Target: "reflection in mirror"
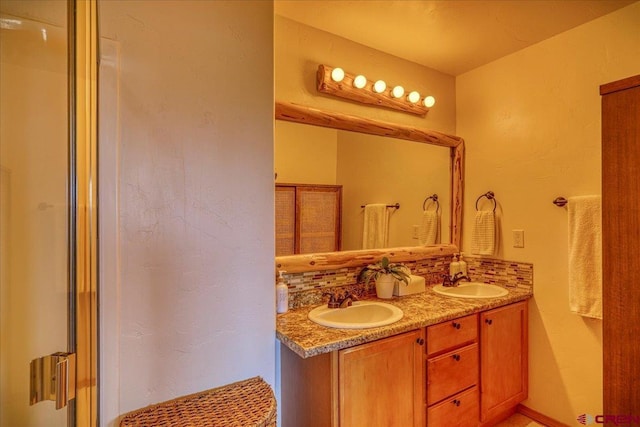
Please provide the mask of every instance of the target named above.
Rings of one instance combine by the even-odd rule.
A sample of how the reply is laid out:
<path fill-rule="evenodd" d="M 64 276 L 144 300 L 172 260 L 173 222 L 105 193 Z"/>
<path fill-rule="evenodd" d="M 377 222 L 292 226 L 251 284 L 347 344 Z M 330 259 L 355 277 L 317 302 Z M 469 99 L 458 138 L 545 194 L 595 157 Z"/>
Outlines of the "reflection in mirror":
<path fill-rule="evenodd" d="M 435 243 L 450 243 L 451 201 L 451 158 L 449 149 L 431 144 L 290 122 L 278 120 L 275 125 L 275 165 L 278 183 L 342 185 L 341 250 L 355 250 L 363 248 L 364 205 L 372 203 L 400 204 L 400 209 L 390 209 L 388 247 L 419 246 L 417 233 L 422 220 L 423 206 L 428 210 L 436 210 L 437 205 L 430 200 L 425 201 L 430 195 L 437 194 L 440 208 L 440 233 Z"/>
<path fill-rule="evenodd" d="M 378 260 L 385 255 L 394 261 L 401 262 L 420 259 L 425 256 L 454 253 L 460 245 L 462 207 L 464 142 L 462 138 L 434 131 L 354 116 L 283 102 L 275 102 L 275 118 L 282 121 L 298 123 L 332 129 L 335 134 L 336 147 L 334 151 L 337 152 L 338 130 L 350 131 L 368 135 L 383 136 L 446 148 L 445 153 L 450 156 L 448 162 L 450 173 L 448 180 L 449 192 L 443 191 L 443 196 L 448 193 L 450 201 L 449 206 L 441 206 L 442 212 L 446 210 L 450 218 L 448 225 L 443 221 L 441 230 L 449 230 L 450 244 L 442 243 L 438 245 L 393 247 L 381 249 L 370 249 L 282 256 L 276 256 L 276 268 L 292 273 L 297 272 L 330 270 L 354 266 Z M 355 205 L 374 203 L 390 196 L 371 193 L 351 202 Z M 319 155 L 297 145 L 298 152 L 294 156 L 317 160 Z M 425 198 L 437 191 L 420 187 L 432 184 L 421 182 L 411 186 L 422 192 L 421 197 Z M 350 157 L 352 163 L 368 162 L 361 159 L 363 151 L 369 155 L 369 150 L 365 150 L 361 147 L 357 156 Z M 318 174 L 322 171 L 312 170 L 319 162 L 310 162 L 306 173 Z M 331 166 L 320 166 L 338 169 L 337 154 Z M 280 173 L 292 173 L 281 163 Z M 378 162 L 387 159 L 387 154 L 378 155 Z M 392 174 L 401 171 L 401 167 L 391 167 Z M 379 164 L 368 163 L 371 169 L 380 168 Z M 366 139 L 359 138 L 361 144 L 369 144 Z M 370 189 L 376 191 L 376 186 L 369 185 Z M 395 145 L 398 141 L 386 141 Z M 400 210 L 410 207 L 401 205 Z M 393 181 L 394 177 L 385 181 Z"/>

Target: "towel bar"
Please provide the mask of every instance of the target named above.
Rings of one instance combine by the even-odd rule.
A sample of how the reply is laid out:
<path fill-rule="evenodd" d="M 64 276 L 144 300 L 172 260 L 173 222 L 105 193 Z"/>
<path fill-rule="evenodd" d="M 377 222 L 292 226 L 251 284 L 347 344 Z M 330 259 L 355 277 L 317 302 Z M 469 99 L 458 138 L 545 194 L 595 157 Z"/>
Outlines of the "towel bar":
<path fill-rule="evenodd" d="M 555 199 L 554 199 L 552 203 L 559 207 L 561 207 L 565 206 L 568 202 L 568 200 L 564 197 L 560 196 Z"/>
<path fill-rule="evenodd" d="M 387 204 L 386 207 L 389 208 L 399 209 L 400 208 L 400 204 L 398 203 L 394 203 L 396 204 Z M 366 205 L 362 205 L 359 207 L 364 208 L 365 208 Z"/>

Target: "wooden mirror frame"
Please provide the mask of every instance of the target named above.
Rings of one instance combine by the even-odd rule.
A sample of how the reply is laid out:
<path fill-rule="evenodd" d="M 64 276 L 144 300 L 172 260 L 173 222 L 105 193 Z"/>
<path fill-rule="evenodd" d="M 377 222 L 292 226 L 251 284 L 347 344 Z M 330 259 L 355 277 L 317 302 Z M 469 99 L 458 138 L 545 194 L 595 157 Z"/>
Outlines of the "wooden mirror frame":
<path fill-rule="evenodd" d="M 374 135 L 383 136 L 430 144 L 450 148 L 452 177 L 451 184 L 451 243 L 447 244 L 378 249 L 290 255 L 276 257 L 276 267 L 289 273 L 324 270 L 360 266 L 387 256 L 395 262 L 411 261 L 434 255 L 444 255 L 457 252 L 461 242 L 462 209 L 464 166 L 464 142 L 463 138 L 434 131 L 328 111 L 296 104 L 276 101 L 275 106 L 275 119 L 292 122 Z"/>

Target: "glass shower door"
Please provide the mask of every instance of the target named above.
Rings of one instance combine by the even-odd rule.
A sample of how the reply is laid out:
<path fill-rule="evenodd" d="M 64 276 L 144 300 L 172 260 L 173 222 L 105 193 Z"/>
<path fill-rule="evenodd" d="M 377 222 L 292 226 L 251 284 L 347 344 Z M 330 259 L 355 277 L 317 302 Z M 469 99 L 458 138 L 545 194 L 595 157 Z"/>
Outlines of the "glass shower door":
<path fill-rule="evenodd" d="M 55 410 L 56 402 L 46 401 L 30 406 L 30 360 L 68 349 L 69 253 L 69 150 L 67 2 L 58 0 L 1 0 L 0 5 L 0 232 L 0 427 L 54 427 L 67 425 L 69 412 L 66 408 Z"/>

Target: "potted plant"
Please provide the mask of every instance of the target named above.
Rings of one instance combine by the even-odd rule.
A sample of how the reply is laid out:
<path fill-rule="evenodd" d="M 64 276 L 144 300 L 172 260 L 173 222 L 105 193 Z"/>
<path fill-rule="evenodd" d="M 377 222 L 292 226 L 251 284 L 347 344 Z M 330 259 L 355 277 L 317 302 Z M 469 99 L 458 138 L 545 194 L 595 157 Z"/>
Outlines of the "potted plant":
<path fill-rule="evenodd" d="M 376 284 L 376 293 L 379 298 L 388 299 L 392 297 L 393 293 L 394 285 L 396 281 L 401 281 L 408 285 L 410 272 L 407 267 L 400 263 L 390 263 L 388 257 L 384 257 L 378 262 L 364 267 L 359 274 L 358 281 L 367 284 L 373 279 Z"/>

